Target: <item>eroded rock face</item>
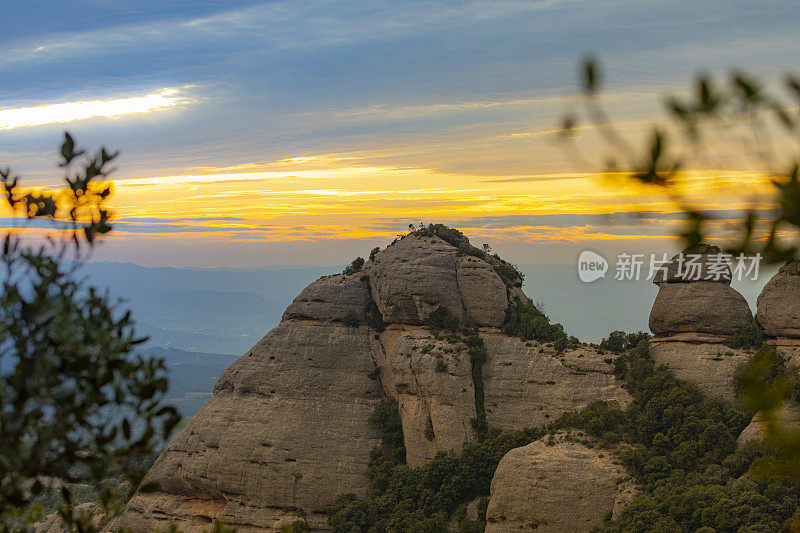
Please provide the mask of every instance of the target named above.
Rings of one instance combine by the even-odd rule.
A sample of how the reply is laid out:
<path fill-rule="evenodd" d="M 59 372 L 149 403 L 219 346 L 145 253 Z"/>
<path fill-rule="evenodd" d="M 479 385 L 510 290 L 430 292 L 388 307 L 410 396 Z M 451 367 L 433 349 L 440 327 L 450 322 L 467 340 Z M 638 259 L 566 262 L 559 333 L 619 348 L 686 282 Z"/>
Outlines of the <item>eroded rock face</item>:
<path fill-rule="evenodd" d="M 650 343 L 650 353 L 657 365 L 664 365 L 670 368 L 678 378 L 694 383 L 707 396 L 723 398 L 729 401 L 736 401 L 737 394 L 734 378 L 737 367 L 752 358 L 752 352 L 734 349 L 728 347 L 718 342 L 681 342 L 672 340 L 662 341 L 655 339 Z"/>
<path fill-rule="evenodd" d="M 457 249 L 438 237 L 419 237 L 411 235 L 397 241 L 375 256 L 374 261 L 368 264 L 365 273 L 369 278 L 373 296 L 379 310 L 387 323 L 419 325 L 438 307 L 444 307 L 461 320 L 465 319 L 480 326 L 500 327 L 504 322 L 509 301 L 509 290 L 490 264 L 482 259 L 472 256 L 459 256 Z"/>
<path fill-rule="evenodd" d="M 458 258 L 457 265 L 457 282 L 467 316 L 473 322 L 482 326 L 501 327 L 506 317 L 506 310 L 508 306 L 508 297 L 506 287 L 502 280 L 489 264 L 481 259 L 471 256 L 463 256 Z"/>
<path fill-rule="evenodd" d="M 214 394 L 165 449 L 147 475 L 147 481 L 159 483 L 160 492 L 134 495 L 119 525 L 139 531 L 152 531 L 173 521 L 188 532 L 201 529 L 217 519 L 242 530 L 272 527 L 299 508 L 307 512 L 309 524 L 325 526 L 324 511 L 344 492 L 364 493 L 370 449 L 380 444 L 379 434 L 366 421 L 383 395 L 378 382 L 368 377 L 375 364 L 372 358 L 378 347 L 371 330 L 315 321 L 291 321 L 280 324 L 225 372 L 215 387 Z"/>
<path fill-rule="evenodd" d="M 361 321 L 365 320 L 365 314 L 371 302 L 368 283 L 358 273 L 349 276 L 341 275 L 325 276 L 307 286 L 294 300 L 284 312 L 283 319 L 334 321 L 341 321 L 348 312 L 352 312 Z"/>
<path fill-rule="evenodd" d="M 615 400 L 624 408 L 631 399 L 614 381 L 611 371 L 614 355 L 602 355 L 587 347 L 557 355 L 554 349 L 499 333 L 510 299 L 528 300 L 517 285 L 508 289 L 490 264 L 478 258 L 459 256 L 456 248 L 437 237 L 408 236 L 379 253 L 357 274 L 324 277 L 308 286 L 286 310 L 282 322 L 223 374 L 209 400 L 177 435 L 149 471 L 146 481 L 160 484 L 158 493 L 135 494 L 116 526 L 151 532 L 174 523 L 185 532 L 202 531 L 218 519 L 242 532 L 271 530 L 296 519 L 302 510 L 313 530 L 327 529 L 325 512 L 340 494 L 352 492 L 363 496 L 368 489 L 367 468 L 371 450 L 380 444 L 378 432 L 368 421 L 377 404 L 388 397 L 398 400 L 409 466 L 421 466 L 441 451 L 460 451 L 464 442 L 474 441 L 475 393 L 468 348 L 458 335 L 439 339 L 420 324 L 440 306 L 462 319 L 480 326 L 488 356 L 482 372 L 488 425 L 505 429 L 520 429 L 543 424 L 569 410 L 579 409 L 596 400 Z M 362 325 L 377 306 L 387 327 L 382 331 L 342 322 L 351 311 Z"/>
<path fill-rule="evenodd" d="M 773 276 L 765 286 L 757 300 L 757 320 L 764 330 L 765 334 L 772 337 L 800 338 L 800 262 L 796 261 L 786 264 Z"/>
<path fill-rule="evenodd" d="M 578 410 L 597 400 L 615 401 L 624 409 L 631 401 L 631 396 L 615 380 L 613 373 L 614 354 L 600 354 L 592 348 L 584 347 L 561 354 L 541 343 L 527 343 L 517 338 L 495 333 L 483 333 L 482 337 L 489 354 L 484 369 L 485 407 L 489 426 L 504 429 L 515 429 L 537 426 L 551 422 L 566 411 Z"/>
<path fill-rule="evenodd" d="M 683 252 L 684 258 L 692 254 L 700 254 L 694 268 L 673 258 L 666 276 L 656 277 L 655 281 L 659 286 L 659 291 L 652 308 L 649 320 L 650 330 L 656 335 L 650 345 L 651 355 L 657 364 L 669 367 L 678 378 L 692 382 L 706 395 L 736 401 L 734 374 L 738 365 L 748 360 L 751 353 L 726 347 L 721 343 L 752 321 L 752 314 L 745 298 L 730 286 L 731 272 L 716 246 L 699 245 Z M 704 281 L 696 281 L 698 274 Z"/>
<path fill-rule="evenodd" d="M 587 531 L 602 524 L 606 514 L 622 507 L 635 495 L 632 485 L 623 481 L 628 479 L 628 474 L 620 465 L 615 464 L 611 455 L 575 442 L 567 442 L 560 435 L 550 446 L 546 438 L 508 452 L 499 463 L 491 484 L 491 495 L 487 513 L 486 533 L 504 533 L 519 531 L 551 532 L 555 533 Z"/>
<path fill-rule="evenodd" d="M 379 356 L 381 369 L 381 380 L 388 396 L 397 399 L 403 426 L 407 464 L 415 468 L 431 460 L 440 451 L 460 451 L 464 442 L 473 442 L 476 436 L 470 420 L 476 417 L 470 358 L 463 343 L 455 344 L 434 338 L 430 331 L 419 328 L 391 326 L 381 336 L 382 351 Z"/>
<path fill-rule="evenodd" d="M 744 297 L 734 289 L 724 283 L 708 282 L 695 282 L 691 283 L 662 283 L 650 314 L 649 327 L 656 336 L 684 333 L 700 333 L 718 335 L 733 335 L 753 317 Z"/>
<path fill-rule="evenodd" d="M 397 241 L 375 256 L 374 260 L 367 268 L 373 296 L 386 323 L 412 324 L 419 325 L 438 307 L 445 307 L 455 316 L 463 319 L 464 311 L 456 275 L 457 259 L 457 249 L 437 237 L 419 237 L 412 235 Z"/>

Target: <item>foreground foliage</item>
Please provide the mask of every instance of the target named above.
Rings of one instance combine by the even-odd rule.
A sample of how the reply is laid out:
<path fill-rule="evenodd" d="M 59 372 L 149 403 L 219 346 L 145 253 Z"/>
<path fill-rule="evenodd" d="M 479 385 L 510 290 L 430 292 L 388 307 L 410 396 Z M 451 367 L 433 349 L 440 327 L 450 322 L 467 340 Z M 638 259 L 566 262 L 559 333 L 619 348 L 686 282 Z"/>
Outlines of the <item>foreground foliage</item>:
<path fill-rule="evenodd" d="M 89 514 L 75 510 L 73 490 L 76 486 L 96 492 L 102 511 L 109 517 L 121 510 L 123 489 L 107 480 L 127 481 L 127 487 L 137 486 L 143 477 L 143 459 L 172 432 L 179 419 L 175 409 L 161 402 L 167 389 L 166 370 L 162 360 L 132 356 L 133 349 L 144 340 L 135 334 L 131 315 L 118 309 L 109 297 L 79 278 L 76 261 L 84 259 L 100 237 L 111 230 L 111 214 L 104 204 L 111 191 L 108 185 L 97 182 L 108 174 L 108 165 L 116 157 L 103 149 L 91 155 L 77 148 L 68 134 L 61 148 L 61 165 L 66 171 L 65 188 L 54 192 L 27 192 L 20 189 L 19 180 L 8 171 L 1 171 L 7 207 L 28 226 L 50 231 L 44 240 L 22 240 L 22 226 L 6 235 L 0 260 L 3 269 L 0 302 L 0 527 L 0 531 L 23 531 L 41 510 L 34 502 L 52 502 L 69 531 L 94 531 Z"/>

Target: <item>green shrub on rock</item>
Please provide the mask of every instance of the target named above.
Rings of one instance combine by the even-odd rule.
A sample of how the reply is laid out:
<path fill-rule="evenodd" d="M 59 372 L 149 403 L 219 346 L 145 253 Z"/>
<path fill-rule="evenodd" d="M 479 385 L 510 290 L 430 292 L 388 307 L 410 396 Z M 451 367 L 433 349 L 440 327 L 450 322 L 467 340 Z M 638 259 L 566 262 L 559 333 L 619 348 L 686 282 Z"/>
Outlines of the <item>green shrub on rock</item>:
<path fill-rule="evenodd" d="M 557 351 L 562 351 L 569 346 L 571 340 L 564 331 L 562 324 L 552 324 L 547 316 L 529 302 L 523 302 L 517 299 L 514 305 L 509 307 L 503 331 L 508 334 L 519 337 L 525 341 L 533 340 L 544 342 L 553 343 Z"/>
<path fill-rule="evenodd" d="M 360 325 L 360 321 L 358 317 L 354 311 L 351 310 L 346 313 L 342 319 L 342 324 L 349 327 L 357 327 Z"/>
<path fill-rule="evenodd" d="M 460 323 L 459 318 L 453 315 L 447 307 L 440 306 L 431 313 L 428 318 L 423 321 L 424 325 L 435 330 L 443 330 L 453 332 L 459 331 Z"/>
<path fill-rule="evenodd" d="M 764 343 L 764 335 L 762 330 L 755 317 L 753 317 L 732 336 L 724 341 L 723 344 L 731 348 L 740 349 L 759 349 Z"/>

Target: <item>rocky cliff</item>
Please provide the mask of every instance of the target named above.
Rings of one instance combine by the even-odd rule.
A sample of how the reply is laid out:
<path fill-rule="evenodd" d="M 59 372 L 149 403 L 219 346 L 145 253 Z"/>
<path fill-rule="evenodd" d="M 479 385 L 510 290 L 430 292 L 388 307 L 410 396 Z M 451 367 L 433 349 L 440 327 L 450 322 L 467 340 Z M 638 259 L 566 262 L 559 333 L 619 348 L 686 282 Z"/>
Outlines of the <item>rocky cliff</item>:
<path fill-rule="evenodd" d="M 580 443 L 562 432 L 510 451 L 499 463 L 491 484 L 491 498 L 488 506 L 486 533 L 503 533 L 517 531 L 531 531 L 551 533 L 590 531 L 593 527 L 600 526 L 607 514 L 616 515 L 635 495 L 634 485 L 627 472 L 611 454 Z"/>
<path fill-rule="evenodd" d="M 786 354 L 795 366 L 800 366 L 800 261 L 791 261 L 781 267 L 765 286 L 758 298 L 756 317 L 770 343 Z"/>
<path fill-rule="evenodd" d="M 400 238 L 350 274 L 323 277 L 306 288 L 287 309 L 280 324 L 230 367 L 217 383 L 212 397 L 170 443 L 145 478 L 160 487 L 155 493 L 136 493 L 117 525 L 148 532 L 175 523 L 185 531 L 199 531 L 218 519 L 241 530 L 272 530 L 303 515 L 313 529 L 326 529 L 326 511 L 340 493 L 365 494 L 370 450 L 380 445 L 379 436 L 368 420 L 378 402 L 386 398 L 397 399 L 409 465 L 422 465 L 441 450 L 459 451 L 463 443 L 476 440 L 476 419 L 484 415 L 489 427 L 516 429 L 540 425 L 568 410 L 580 409 L 594 400 L 614 400 L 625 406 L 631 399 L 612 377 L 613 357 L 583 345 L 558 350 L 550 343 L 526 341 L 502 331 L 513 307 L 527 300 L 521 289 L 522 280 L 510 264 L 472 248 L 464 238 L 446 240 L 427 231 Z M 456 339 L 435 335 L 428 326 L 434 315 L 477 327 L 487 353 L 475 379 L 468 346 Z"/>

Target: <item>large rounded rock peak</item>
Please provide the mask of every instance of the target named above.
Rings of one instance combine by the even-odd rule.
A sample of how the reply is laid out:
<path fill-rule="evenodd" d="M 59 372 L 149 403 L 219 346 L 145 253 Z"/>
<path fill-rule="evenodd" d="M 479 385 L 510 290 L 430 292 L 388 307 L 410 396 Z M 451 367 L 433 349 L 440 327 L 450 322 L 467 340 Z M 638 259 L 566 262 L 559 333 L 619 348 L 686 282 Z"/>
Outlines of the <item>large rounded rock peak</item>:
<path fill-rule="evenodd" d="M 439 307 L 446 308 L 454 316 L 480 326 L 501 327 L 504 321 L 509 303 L 509 291 L 500 277 L 489 263 L 478 257 L 460 254 L 456 247 L 436 236 L 419 236 L 412 234 L 397 241 L 376 255 L 366 268 L 373 298 L 386 323 L 420 325 Z"/>
<path fill-rule="evenodd" d="M 662 283 L 650 314 L 649 324 L 652 332 L 657 336 L 681 333 L 701 333 L 723 335 L 733 335 L 753 317 L 745 298 L 737 291 L 724 283 L 702 281 L 689 283 Z"/>
<path fill-rule="evenodd" d="M 456 278 L 457 258 L 457 249 L 437 237 L 419 237 L 412 234 L 397 241 L 375 256 L 368 268 L 370 284 L 375 301 L 386 322 L 419 325 L 438 307 L 445 307 L 456 317 L 463 318 L 464 312 Z"/>

